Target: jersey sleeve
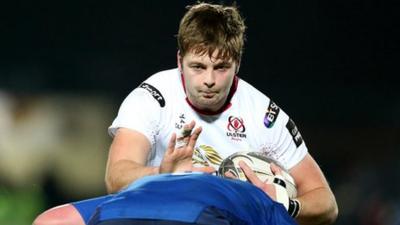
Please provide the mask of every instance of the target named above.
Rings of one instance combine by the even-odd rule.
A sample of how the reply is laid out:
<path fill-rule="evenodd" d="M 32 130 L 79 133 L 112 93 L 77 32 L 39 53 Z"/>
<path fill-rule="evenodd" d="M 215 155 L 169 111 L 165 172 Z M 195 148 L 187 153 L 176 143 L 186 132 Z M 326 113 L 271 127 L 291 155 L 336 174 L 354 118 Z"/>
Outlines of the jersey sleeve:
<path fill-rule="evenodd" d="M 160 105 L 157 101 L 149 92 L 142 88 L 138 87 L 129 94 L 125 99 L 121 105 L 117 116 L 114 120 L 112 124 L 108 129 L 109 133 L 113 138 L 118 128 L 126 128 L 137 131 L 141 133 L 146 136 L 153 146 L 155 142 L 155 137 L 158 132 L 159 128 L 159 123 L 161 111 Z"/>
<path fill-rule="evenodd" d="M 286 169 L 290 169 L 298 163 L 304 158 L 308 151 L 304 141 L 297 127 L 292 119 L 284 112 L 281 109 L 277 118 L 276 123 L 274 127 L 275 130 L 273 140 L 274 143 L 272 144 L 276 159 L 283 164 Z"/>

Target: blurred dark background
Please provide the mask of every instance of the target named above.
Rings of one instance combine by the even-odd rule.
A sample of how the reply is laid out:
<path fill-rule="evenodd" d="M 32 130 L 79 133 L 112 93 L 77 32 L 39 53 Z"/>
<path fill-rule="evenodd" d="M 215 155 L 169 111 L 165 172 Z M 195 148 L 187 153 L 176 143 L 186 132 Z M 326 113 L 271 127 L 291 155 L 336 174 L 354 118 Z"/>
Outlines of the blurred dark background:
<path fill-rule="evenodd" d="M 0 5 L 0 224 L 30 224 L 38 213 L 50 207 L 76 200 L 105 194 L 103 178 L 108 146 L 112 140 L 107 134 L 107 129 L 116 115 L 119 106 L 126 95 L 148 76 L 158 71 L 175 67 L 177 50 L 175 35 L 186 6 L 196 1 L 78 1 L 8 1 Z M 310 1 L 236 1 L 247 24 L 247 40 L 239 76 L 269 96 L 294 119 L 299 127 L 311 153 L 319 163 L 330 183 L 338 201 L 340 214 L 336 224 L 400 224 L 400 137 L 399 44 L 399 8 L 393 2 L 368 0 Z M 233 1 L 219 1 L 227 4 Z M 17 209 L 22 213 L 15 215 Z"/>

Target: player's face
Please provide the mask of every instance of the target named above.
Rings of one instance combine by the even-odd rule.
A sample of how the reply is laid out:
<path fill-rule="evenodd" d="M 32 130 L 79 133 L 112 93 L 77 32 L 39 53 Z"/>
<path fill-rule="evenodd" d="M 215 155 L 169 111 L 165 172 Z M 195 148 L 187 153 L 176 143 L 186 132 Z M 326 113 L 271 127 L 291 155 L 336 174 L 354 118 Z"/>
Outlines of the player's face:
<path fill-rule="evenodd" d="M 194 106 L 202 110 L 211 111 L 217 111 L 224 105 L 230 90 L 236 70 L 237 64 L 234 60 L 227 61 L 215 58 L 218 53 L 216 50 L 210 58 L 208 54 L 201 55 L 197 55 L 189 51 L 182 59 L 178 54 L 178 64 L 183 74 L 187 97 Z"/>

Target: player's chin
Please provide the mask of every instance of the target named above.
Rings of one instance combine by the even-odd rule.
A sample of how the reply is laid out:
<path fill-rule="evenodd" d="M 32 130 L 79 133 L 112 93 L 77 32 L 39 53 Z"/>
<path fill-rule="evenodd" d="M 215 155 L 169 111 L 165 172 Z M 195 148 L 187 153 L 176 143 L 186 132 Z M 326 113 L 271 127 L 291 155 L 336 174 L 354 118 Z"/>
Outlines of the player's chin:
<path fill-rule="evenodd" d="M 201 97 L 199 102 L 203 109 L 207 110 L 211 110 L 215 108 L 216 106 L 220 105 L 221 100 L 217 97 L 219 96 L 214 96 L 211 98 L 205 97 Z"/>

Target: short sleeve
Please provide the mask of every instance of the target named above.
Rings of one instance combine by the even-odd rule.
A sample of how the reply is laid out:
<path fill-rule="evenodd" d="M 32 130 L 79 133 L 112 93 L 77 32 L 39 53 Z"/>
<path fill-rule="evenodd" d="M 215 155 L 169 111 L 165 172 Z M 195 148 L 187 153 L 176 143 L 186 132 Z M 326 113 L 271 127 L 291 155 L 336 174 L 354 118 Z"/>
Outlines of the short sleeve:
<path fill-rule="evenodd" d="M 145 135 L 153 146 L 155 142 L 156 133 L 158 133 L 161 110 L 160 105 L 149 92 L 141 88 L 136 88 L 127 96 L 121 105 L 117 116 L 114 120 L 112 124 L 108 129 L 109 133 L 113 138 L 118 128 L 126 128 L 137 131 Z"/>
<path fill-rule="evenodd" d="M 304 141 L 297 127 L 294 122 L 286 113 L 281 110 L 279 114 L 277 119 L 277 123 L 274 127 L 275 131 L 274 133 L 273 144 L 272 144 L 276 159 L 277 160 L 282 163 L 285 168 L 289 170 L 298 163 L 304 158 L 308 151 Z"/>

